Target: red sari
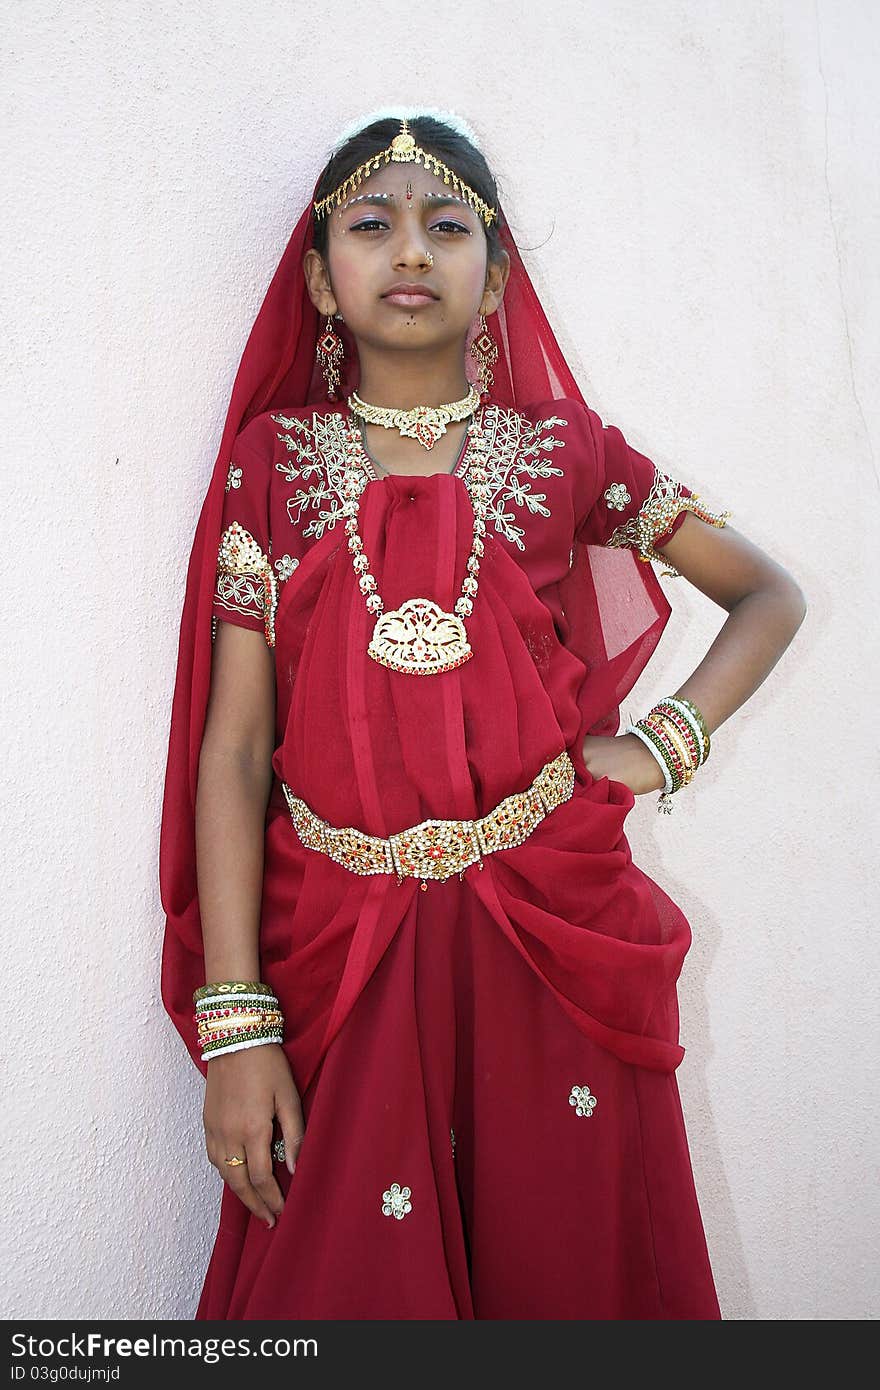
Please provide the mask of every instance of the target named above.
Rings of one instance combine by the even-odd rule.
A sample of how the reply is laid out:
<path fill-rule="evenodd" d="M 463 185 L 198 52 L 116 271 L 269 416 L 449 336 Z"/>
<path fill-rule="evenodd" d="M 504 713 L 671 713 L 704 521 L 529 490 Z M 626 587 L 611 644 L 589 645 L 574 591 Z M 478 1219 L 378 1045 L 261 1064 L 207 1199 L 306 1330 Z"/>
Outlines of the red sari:
<path fill-rule="evenodd" d="M 657 490 L 658 470 L 576 397 L 554 397 L 517 409 L 493 400 L 481 413 L 492 442 L 492 495 L 478 597 L 466 625 L 474 657 L 456 670 L 424 679 L 390 671 L 366 656 L 372 621 L 355 580 L 341 517 L 337 464 L 348 407 L 323 404 L 257 412 L 234 438 L 224 491 L 221 530 L 237 523 L 253 540 L 251 573 L 217 572 L 212 617 L 260 629 L 274 646 L 277 688 L 275 779 L 267 815 L 260 976 L 274 988 L 286 1018 L 284 1049 L 302 1100 L 306 1131 L 294 1177 L 276 1163 L 285 1209 L 271 1232 L 224 1186 L 219 1229 L 196 1316 L 200 1319 L 712 1319 L 720 1316 L 695 1192 L 675 1074 L 681 1056 L 675 986 L 691 936 L 682 911 L 633 863 L 624 823 L 635 799 L 626 785 L 588 773 L 580 753 L 585 733 L 616 729 L 615 700 L 643 666 L 669 614 L 650 568 L 608 542 Z M 575 793 L 520 844 L 429 888 L 385 874 L 361 878 L 299 842 L 281 787 L 282 780 L 322 819 L 384 837 L 430 817 L 473 819 L 528 783 L 564 748 L 576 765 Z M 418 593 L 451 610 L 465 572 L 473 523 L 465 455 L 448 475 L 377 478 L 362 495 L 359 526 L 387 609 Z M 162 996 L 201 1071 L 190 992 L 204 981 L 192 933 L 168 928 Z M 170 901 L 169 922 L 184 918 Z"/>

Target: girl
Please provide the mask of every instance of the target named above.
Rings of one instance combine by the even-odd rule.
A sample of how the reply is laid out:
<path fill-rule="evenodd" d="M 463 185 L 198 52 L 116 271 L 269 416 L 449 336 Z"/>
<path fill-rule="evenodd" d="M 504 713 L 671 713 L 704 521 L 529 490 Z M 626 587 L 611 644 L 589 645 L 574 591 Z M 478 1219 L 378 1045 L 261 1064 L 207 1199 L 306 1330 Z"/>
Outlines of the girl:
<path fill-rule="evenodd" d="M 456 117 L 414 112 L 369 118 L 337 145 L 289 242 L 243 356 L 189 564 L 170 739 L 159 870 L 166 917 L 162 999 L 206 1081 L 204 1118 L 208 1157 L 225 1181 L 217 1235 L 197 1319 L 710 1319 L 720 1317 L 692 1176 L 674 1071 L 681 1060 L 675 986 L 691 936 L 681 910 L 633 863 L 623 825 L 636 797 L 660 790 L 664 810 L 707 758 L 717 729 L 764 680 L 802 622 L 805 601 L 792 578 L 588 408 L 540 307 L 500 207 L 496 184 L 471 132 Z M 675 693 L 618 737 L 619 707 L 656 646 L 670 611 L 651 561 L 683 575 L 729 613 L 706 657 Z"/>

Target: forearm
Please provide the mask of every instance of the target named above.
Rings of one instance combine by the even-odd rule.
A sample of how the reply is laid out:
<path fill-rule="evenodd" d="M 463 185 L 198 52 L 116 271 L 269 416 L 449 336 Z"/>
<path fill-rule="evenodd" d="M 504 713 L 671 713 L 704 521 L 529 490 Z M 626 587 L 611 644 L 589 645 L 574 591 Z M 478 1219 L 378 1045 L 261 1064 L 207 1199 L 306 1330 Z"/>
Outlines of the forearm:
<path fill-rule="evenodd" d="M 804 616 L 805 604 L 798 586 L 792 581 L 782 581 L 744 596 L 733 608 L 702 661 L 674 695 L 692 700 L 702 713 L 711 732 L 729 718 L 762 684 L 791 642 Z"/>
<path fill-rule="evenodd" d="M 263 882 L 265 818 L 271 783 L 271 768 L 234 752 L 202 746 L 196 804 L 196 845 L 198 890 L 205 959 L 206 982 L 260 979 L 259 932 Z"/>

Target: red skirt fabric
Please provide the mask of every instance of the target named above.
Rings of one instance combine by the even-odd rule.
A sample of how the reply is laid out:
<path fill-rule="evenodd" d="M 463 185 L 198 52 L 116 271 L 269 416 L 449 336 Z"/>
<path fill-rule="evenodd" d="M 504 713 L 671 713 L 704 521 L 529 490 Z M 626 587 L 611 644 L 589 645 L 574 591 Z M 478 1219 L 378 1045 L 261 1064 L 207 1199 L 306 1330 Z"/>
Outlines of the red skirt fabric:
<path fill-rule="evenodd" d="M 362 880 L 302 847 L 281 812 L 270 826 L 264 917 L 297 929 L 296 893 L 309 895 L 309 874 L 336 879 L 335 930 L 361 938 L 356 953 L 364 975 L 387 935 L 390 939 L 314 1071 L 317 1033 L 327 1027 L 328 1010 L 317 1015 L 307 942 L 291 961 L 264 969 L 289 1020 L 300 1019 L 300 1033 L 284 1045 L 302 1101 L 306 1130 L 295 1174 L 274 1165 L 286 1205 L 271 1232 L 224 1186 L 218 1232 L 196 1318 L 213 1320 L 284 1319 L 699 1319 L 720 1317 L 695 1191 L 674 1071 L 630 1065 L 583 1033 L 575 1003 L 547 978 L 534 958 L 540 943 L 523 920 L 547 910 L 523 893 L 522 860 L 545 857 L 563 879 L 587 812 L 605 807 L 626 814 L 625 789 L 604 779 L 550 815 L 526 845 L 485 858 L 484 867 L 419 891 L 413 881 Z M 624 873 L 635 895 L 675 912 L 668 899 L 630 862 Z M 410 1210 L 400 1217 L 383 1213 L 383 1196 L 394 1183 L 410 1189 Z M 595 1100 L 580 1115 L 570 1099 L 574 1087 Z M 339 981 L 327 982 L 326 1000 L 336 998 Z"/>
<path fill-rule="evenodd" d="M 681 1059 L 675 986 L 691 937 L 682 911 L 634 864 L 623 826 L 635 798 L 622 783 L 590 777 L 582 759 L 584 667 L 565 647 L 525 571 L 500 544 L 488 544 L 469 633 L 475 657 L 444 676 L 421 678 L 388 671 L 365 655 L 372 623 L 353 578 L 344 536 L 328 534 L 309 552 L 280 600 L 276 617 L 279 737 L 267 830 L 261 933 L 261 976 L 276 990 L 285 1016 L 285 1051 L 303 1103 L 306 1132 L 295 1174 L 275 1164 L 286 1207 L 271 1232 L 224 1186 L 219 1228 L 197 1313 L 198 1319 L 698 1319 L 719 1317 L 674 1074 Z M 522 789 L 564 748 L 576 765 L 575 793 L 523 842 L 426 889 L 386 874 L 361 878 L 299 842 L 281 792 L 282 778 L 323 819 L 385 837 L 429 817 L 467 819 L 485 814 L 505 796 Z M 360 511 L 365 544 L 388 606 L 425 593 L 450 610 L 470 551 L 473 511 L 461 480 L 444 475 L 368 488 Z M 409 1190 L 409 1210 L 385 1212 L 393 1183 Z"/>

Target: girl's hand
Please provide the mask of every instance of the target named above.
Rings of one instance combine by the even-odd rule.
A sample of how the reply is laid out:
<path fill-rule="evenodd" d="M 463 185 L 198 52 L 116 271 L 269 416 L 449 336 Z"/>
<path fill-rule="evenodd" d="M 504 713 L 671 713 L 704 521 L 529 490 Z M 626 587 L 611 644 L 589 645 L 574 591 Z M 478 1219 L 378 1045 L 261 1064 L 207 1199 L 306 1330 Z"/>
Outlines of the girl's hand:
<path fill-rule="evenodd" d="M 208 1065 L 203 1119 L 209 1160 L 245 1205 L 272 1229 L 285 1204 L 273 1171 L 272 1147 L 274 1119 L 277 1115 L 285 1143 L 286 1164 L 292 1175 L 304 1132 L 301 1104 L 284 1050 L 279 1044 L 269 1043 L 211 1058 Z M 236 1155 L 246 1159 L 246 1164 L 229 1166 L 224 1159 Z"/>
<path fill-rule="evenodd" d="M 632 734 L 625 734 L 614 737 L 587 735 L 583 746 L 583 761 L 593 777 L 598 780 L 605 776 L 627 785 L 636 796 L 664 789 L 664 779 L 660 767 L 639 738 Z"/>

